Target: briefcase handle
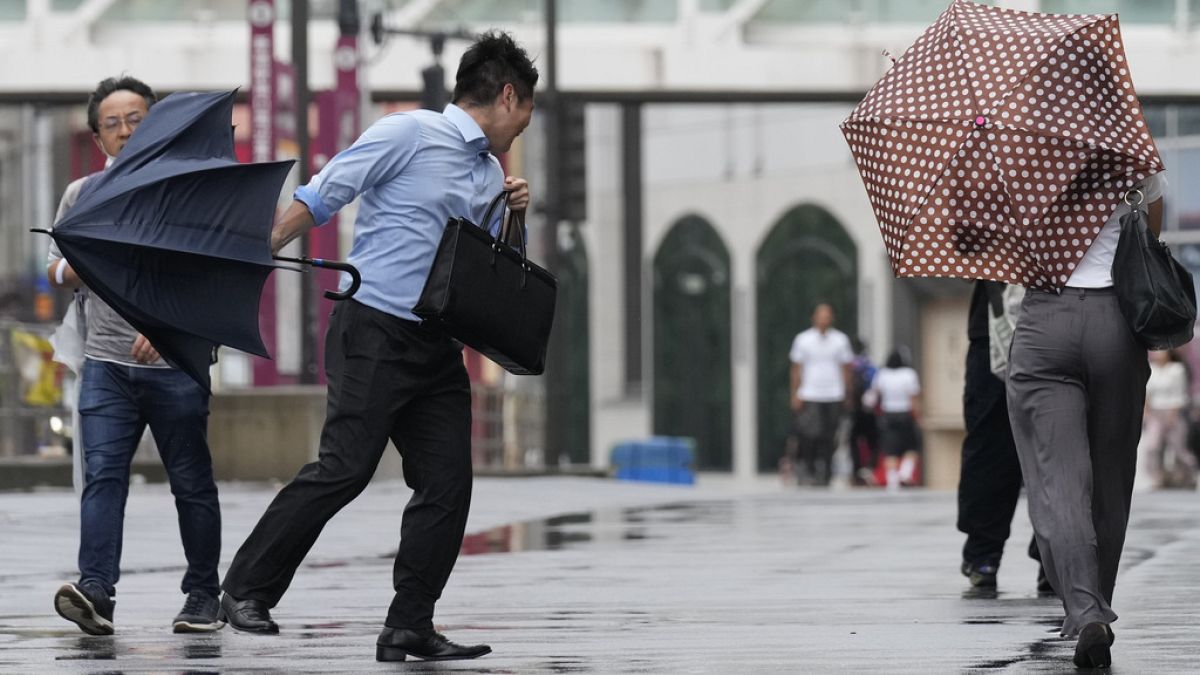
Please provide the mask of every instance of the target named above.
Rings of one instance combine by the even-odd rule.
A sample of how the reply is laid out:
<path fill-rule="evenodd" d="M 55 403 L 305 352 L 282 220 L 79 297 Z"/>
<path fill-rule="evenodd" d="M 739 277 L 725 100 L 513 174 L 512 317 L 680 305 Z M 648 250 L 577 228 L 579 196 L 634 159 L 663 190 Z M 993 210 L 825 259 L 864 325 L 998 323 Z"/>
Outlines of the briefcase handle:
<path fill-rule="evenodd" d="M 527 237 L 524 219 L 524 210 L 512 210 L 507 220 L 502 223 L 497 240 L 521 250 L 523 260 L 525 256 L 525 245 Z M 502 190 L 489 204 L 482 223 L 482 229 L 487 230 L 491 219 L 497 207 L 503 202 L 506 206 L 512 190 Z M 514 219 L 521 226 L 521 236 L 517 246 L 510 243 L 511 230 Z"/>
<path fill-rule="evenodd" d="M 505 189 L 500 192 L 490 201 L 480 226 L 485 232 L 489 231 L 491 219 L 497 207 L 503 204 L 506 206 L 512 190 Z M 500 232 L 503 237 L 503 225 Z"/>
<path fill-rule="evenodd" d="M 530 270 L 527 260 L 527 250 L 526 245 L 527 233 L 523 210 L 519 211 L 510 211 L 509 218 L 502 225 L 497 238 L 493 241 L 491 265 L 495 266 L 495 260 L 501 244 L 512 246 L 509 242 L 509 238 L 514 220 L 521 229 L 516 248 L 519 252 L 521 257 L 522 278 L 521 289 L 526 287 L 526 273 Z M 488 231 L 491 219 L 497 207 L 502 203 L 506 205 L 512 190 L 502 190 L 489 204 L 482 222 L 482 229 Z"/>

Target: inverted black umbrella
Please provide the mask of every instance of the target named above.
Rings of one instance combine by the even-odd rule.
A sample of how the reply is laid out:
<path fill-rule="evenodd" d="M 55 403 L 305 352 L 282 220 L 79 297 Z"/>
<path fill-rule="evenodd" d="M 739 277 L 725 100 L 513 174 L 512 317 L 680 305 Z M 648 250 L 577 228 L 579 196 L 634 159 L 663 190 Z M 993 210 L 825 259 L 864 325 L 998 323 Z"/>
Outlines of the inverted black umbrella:
<path fill-rule="evenodd" d="M 206 390 L 210 389 L 209 368 L 215 346 L 224 345 L 269 358 L 258 327 L 259 303 L 267 275 L 278 266 L 269 249 L 276 200 L 293 161 L 241 164 L 235 157 L 231 120 L 235 91 L 210 93 L 175 93 L 155 105 L 111 166 L 85 186 L 74 206 L 49 233 L 82 281 L 151 342 L 167 362 L 191 375 Z M 346 271 L 352 275 L 352 286 L 344 293 L 325 292 L 331 299 L 348 299 L 358 287 L 358 272 L 350 265 L 334 261 L 279 258 L 287 261 Z"/>

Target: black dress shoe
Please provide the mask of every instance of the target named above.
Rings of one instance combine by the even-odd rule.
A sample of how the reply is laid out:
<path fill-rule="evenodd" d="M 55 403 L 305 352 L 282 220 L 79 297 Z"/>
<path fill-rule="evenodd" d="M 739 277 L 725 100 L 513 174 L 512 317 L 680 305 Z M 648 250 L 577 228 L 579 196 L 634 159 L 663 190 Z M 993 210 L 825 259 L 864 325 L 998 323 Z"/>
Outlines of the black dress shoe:
<path fill-rule="evenodd" d="M 486 645 L 463 646 L 455 643 L 433 630 L 414 630 L 385 627 L 377 642 L 377 661 L 403 661 L 410 655 L 419 659 L 435 661 L 440 660 L 460 660 L 477 658 L 491 652 L 490 646 Z"/>
<path fill-rule="evenodd" d="M 1084 627 L 1079 636 L 1073 660 L 1075 665 L 1079 668 L 1108 668 L 1111 664 L 1111 655 L 1110 648 L 1114 641 L 1115 637 L 1109 625 L 1101 622 L 1093 622 Z"/>
<path fill-rule="evenodd" d="M 237 600 L 228 593 L 224 593 L 221 599 L 219 620 L 223 620 L 237 630 L 247 632 L 263 634 L 277 634 L 279 630 L 277 624 L 271 619 L 268 607 L 265 602 L 257 600 Z"/>

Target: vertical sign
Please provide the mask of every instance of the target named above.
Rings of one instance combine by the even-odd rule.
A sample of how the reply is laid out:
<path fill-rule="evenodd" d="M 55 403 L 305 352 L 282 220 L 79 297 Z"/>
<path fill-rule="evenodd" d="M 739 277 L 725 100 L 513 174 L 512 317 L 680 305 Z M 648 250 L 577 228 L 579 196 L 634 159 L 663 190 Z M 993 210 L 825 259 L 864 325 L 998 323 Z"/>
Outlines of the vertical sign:
<path fill-rule="evenodd" d="M 247 18 L 250 28 L 249 98 L 251 135 L 250 148 L 250 162 L 273 162 L 276 157 L 275 102 L 276 95 L 274 45 L 274 24 L 276 16 L 274 0 L 250 0 L 247 5 Z M 271 275 L 265 284 L 260 319 L 260 331 L 269 352 L 275 355 L 277 321 L 275 275 Z M 255 357 L 252 362 L 252 383 L 256 386 L 280 384 L 275 361 Z"/>
<path fill-rule="evenodd" d="M 275 17 L 275 0 L 250 0 L 248 7 L 248 18 L 251 30 L 250 51 L 250 93 L 252 162 L 269 162 L 275 160 L 275 112 L 274 45 L 273 32 Z"/>

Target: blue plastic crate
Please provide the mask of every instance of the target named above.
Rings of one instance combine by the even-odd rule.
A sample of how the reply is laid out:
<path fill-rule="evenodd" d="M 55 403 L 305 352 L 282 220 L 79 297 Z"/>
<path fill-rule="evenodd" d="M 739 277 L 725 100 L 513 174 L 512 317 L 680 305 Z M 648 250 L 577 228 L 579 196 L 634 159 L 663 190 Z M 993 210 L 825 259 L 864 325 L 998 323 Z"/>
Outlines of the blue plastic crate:
<path fill-rule="evenodd" d="M 625 480 L 683 484 L 695 484 L 694 461 L 694 442 L 691 438 L 658 436 L 640 440 L 623 442 L 614 446 L 611 455 L 611 463 L 615 470 L 615 475 L 618 480 Z"/>

